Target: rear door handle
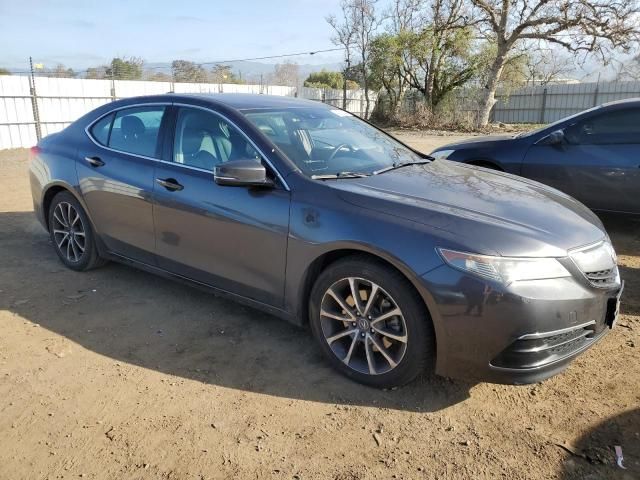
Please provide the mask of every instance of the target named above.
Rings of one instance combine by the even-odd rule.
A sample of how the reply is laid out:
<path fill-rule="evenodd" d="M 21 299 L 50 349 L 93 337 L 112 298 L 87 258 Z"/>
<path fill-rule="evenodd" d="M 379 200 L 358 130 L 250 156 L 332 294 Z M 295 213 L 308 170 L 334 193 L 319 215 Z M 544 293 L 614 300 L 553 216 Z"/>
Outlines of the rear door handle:
<path fill-rule="evenodd" d="M 162 179 L 158 178 L 157 177 L 156 182 L 166 188 L 167 190 L 172 191 L 178 191 L 183 190 L 184 186 L 178 183 L 176 179 L 172 178 Z"/>
<path fill-rule="evenodd" d="M 85 161 L 87 161 L 91 166 L 96 167 L 100 167 L 105 165 L 105 162 L 103 161 L 98 157 L 85 157 Z"/>

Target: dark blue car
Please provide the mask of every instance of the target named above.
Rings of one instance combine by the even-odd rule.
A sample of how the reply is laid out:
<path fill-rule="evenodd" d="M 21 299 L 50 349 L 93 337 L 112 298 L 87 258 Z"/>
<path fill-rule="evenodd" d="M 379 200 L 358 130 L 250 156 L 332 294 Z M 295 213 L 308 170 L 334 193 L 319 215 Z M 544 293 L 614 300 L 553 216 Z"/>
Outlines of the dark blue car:
<path fill-rule="evenodd" d="M 593 210 L 640 214 L 640 99 L 632 99 L 605 104 L 566 118 L 539 129 L 513 136 L 493 136 L 476 138 L 443 146 L 431 153 L 437 158 L 467 163 L 511 173 L 532 179 L 556 188 L 574 197 Z"/>

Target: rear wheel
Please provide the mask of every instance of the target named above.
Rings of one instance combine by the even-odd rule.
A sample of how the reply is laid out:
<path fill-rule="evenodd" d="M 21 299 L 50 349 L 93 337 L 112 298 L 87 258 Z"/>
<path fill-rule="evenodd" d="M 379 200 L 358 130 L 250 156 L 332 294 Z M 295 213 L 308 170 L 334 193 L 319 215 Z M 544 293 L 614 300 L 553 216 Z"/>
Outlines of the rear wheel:
<path fill-rule="evenodd" d="M 90 222 L 83 208 L 73 195 L 65 191 L 56 194 L 51 203 L 49 210 L 49 226 L 50 238 L 61 261 L 70 269 L 81 271 L 92 269 L 106 263 L 99 257 L 95 243 L 95 237 Z"/>
<path fill-rule="evenodd" d="M 392 268 L 364 257 L 353 257 L 331 264 L 321 273 L 312 290 L 310 301 L 310 322 L 312 331 L 325 355 L 336 369 L 356 381 L 380 388 L 389 388 L 402 385 L 411 381 L 433 362 L 434 340 L 430 318 L 420 298 L 405 277 Z"/>

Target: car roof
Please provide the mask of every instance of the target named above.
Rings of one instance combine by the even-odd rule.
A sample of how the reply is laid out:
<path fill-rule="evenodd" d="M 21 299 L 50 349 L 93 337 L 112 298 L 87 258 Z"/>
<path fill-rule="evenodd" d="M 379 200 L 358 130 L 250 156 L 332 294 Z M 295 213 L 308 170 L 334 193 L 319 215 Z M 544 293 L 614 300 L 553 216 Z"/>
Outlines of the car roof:
<path fill-rule="evenodd" d="M 167 93 L 161 97 L 167 101 L 167 97 L 172 101 L 191 101 L 196 100 L 216 105 L 223 105 L 238 110 L 258 109 L 318 107 L 331 108 L 319 101 L 301 99 L 294 97 L 259 94 L 229 93 Z M 137 97 L 138 101 L 142 100 L 157 101 L 159 96 L 151 97 Z"/>
<path fill-rule="evenodd" d="M 628 106 L 640 106 L 640 97 L 633 97 L 635 98 L 630 98 L 603 103 L 601 106 L 607 108 L 607 107 Z"/>

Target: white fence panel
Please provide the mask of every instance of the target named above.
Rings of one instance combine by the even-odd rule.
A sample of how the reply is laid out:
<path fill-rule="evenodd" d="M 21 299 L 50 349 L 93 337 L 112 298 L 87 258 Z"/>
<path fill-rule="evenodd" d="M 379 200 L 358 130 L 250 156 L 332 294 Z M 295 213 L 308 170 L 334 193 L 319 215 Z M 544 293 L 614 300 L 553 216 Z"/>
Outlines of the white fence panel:
<path fill-rule="evenodd" d="M 136 81 L 79 79 L 36 77 L 35 82 L 40 129 L 42 136 L 60 131 L 70 123 L 99 106 L 117 99 L 143 95 L 163 94 L 172 91 L 179 93 L 240 93 L 285 96 L 296 96 L 320 101 L 342 107 L 342 90 L 336 90 L 267 85 L 254 85 Z M 0 149 L 9 148 L 28 147 L 37 143 L 36 126 L 30 89 L 30 78 L 25 76 L 0 76 Z M 358 90 L 348 90 L 347 95 L 347 110 L 362 116 L 364 109 L 363 92 Z M 375 94 L 371 93 L 371 111 L 375 103 Z"/>
<path fill-rule="evenodd" d="M 0 76 L 0 148 L 16 148 L 34 145 L 36 142 L 36 133 L 33 112 L 30 95 L 30 87 L 28 77 L 15 76 Z"/>
<path fill-rule="evenodd" d="M 171 91 L 171 82 L 156 82 L 146 81 L 124 80 L 117 80 L 113 82 L 114 84 L 114 91 L 116 98 L 125 98 L 146 95 L 154 95 L 167 93 Z"/>

